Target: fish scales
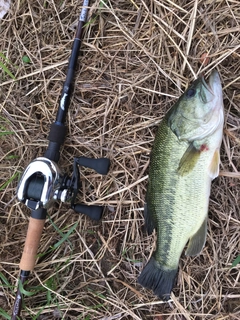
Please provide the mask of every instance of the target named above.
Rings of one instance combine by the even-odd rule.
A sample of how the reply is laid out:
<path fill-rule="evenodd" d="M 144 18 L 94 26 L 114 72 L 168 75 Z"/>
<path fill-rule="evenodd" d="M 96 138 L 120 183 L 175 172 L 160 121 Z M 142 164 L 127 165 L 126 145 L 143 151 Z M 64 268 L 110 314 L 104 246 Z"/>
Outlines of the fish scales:
<path fill-rule="evenodd" d="M 207 219 L 211 182 L 214 178 L 218 176 L 220 159 L 219 152 L 222 139 L 224 113 L 221 82 L 218 73 L 214 69 L 209 78 L 208 85 L 202 76 L 198 78 L 180 98 L 169 111 L 159 126 L 153 146 L 150 159 L 149 180 L 147 189 L 146 202 L 144 210 L 145 223 L 149 234 L 155 229 L 157 233 L 156 249 L 138 279 L 141 285 L 152 290 L 161 300 L 168 300 L 175 283 L 180 257 L 184 248 L 187 243 L 186 255 L 194 256 L 200 253 L 205 243 L 207 230 Z"/>
<path fill-rule="evenodd" d="M 149 209 L 154 218 L 154 222 L 158 231 L 156 256 L 159 262 L 164 264 L 166 267 L 174 269 L 178 266 L 180 255 L 188 239 L 197 232 L 200 223 L 200 226 L 206 217 L 209 199 L 210 188 L 209 188 L 211 180 L 206 170 L 209 160 L 204 153 L 202 153 L 197 165 L 190 174 L 180 178 L 177 170 L 180 160 L 188 147 L 185 142 L 179 142 L 177 138 L 167 124 L 166 118 L 161 124 L 158 130 L 152 152 L 151 157 L 151 165 L 149 175 L 149 182 L 147 200 L 151 197 Z"/>

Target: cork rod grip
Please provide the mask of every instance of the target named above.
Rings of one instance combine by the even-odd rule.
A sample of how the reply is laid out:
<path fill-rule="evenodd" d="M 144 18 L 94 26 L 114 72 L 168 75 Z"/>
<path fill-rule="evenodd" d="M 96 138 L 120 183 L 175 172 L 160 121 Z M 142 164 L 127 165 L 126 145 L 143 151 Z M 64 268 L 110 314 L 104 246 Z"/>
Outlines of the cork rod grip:
<path fill-rule="evenodd" d="M 21 270 L 32 271 L 34 268 L 36 260 L 37 254 L 38 249 L 43 229 L 45 223 L 45 219 L 38 219 L 30 217 L 28 229 L 23 252 L 22 257 L 20 263 L 20 268 Z"/>

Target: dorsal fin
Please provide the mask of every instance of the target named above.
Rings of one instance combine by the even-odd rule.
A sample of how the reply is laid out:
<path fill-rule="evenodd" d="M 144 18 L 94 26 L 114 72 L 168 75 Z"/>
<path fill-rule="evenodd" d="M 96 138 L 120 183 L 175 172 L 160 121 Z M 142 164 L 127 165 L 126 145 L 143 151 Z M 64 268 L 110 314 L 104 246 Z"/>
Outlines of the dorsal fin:
<path fill-rule="evenodd" d="M 148 235 L 152 234 L 152 233 L 154 229 L 154 224 L 152 220 L 152 216 L 147 204 L 148 203 L 145 203 L 144 208 L 144 213 L 145 225 Z"/>

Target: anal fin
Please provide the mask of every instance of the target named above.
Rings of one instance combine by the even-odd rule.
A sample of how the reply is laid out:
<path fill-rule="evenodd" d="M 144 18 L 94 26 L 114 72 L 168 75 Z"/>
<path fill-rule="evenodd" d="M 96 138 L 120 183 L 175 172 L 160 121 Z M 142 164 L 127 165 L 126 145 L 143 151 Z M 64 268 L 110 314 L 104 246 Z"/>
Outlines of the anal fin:
<path fill-rule="evenodd" d="M 207 232 L 207 217 L 206 217 L 203 222 L 201 226 L 197 232 L 191 237 L 185 254 L 188 256 L 194 256 L 200 253 L 202 250 L 205 244 Z"/>

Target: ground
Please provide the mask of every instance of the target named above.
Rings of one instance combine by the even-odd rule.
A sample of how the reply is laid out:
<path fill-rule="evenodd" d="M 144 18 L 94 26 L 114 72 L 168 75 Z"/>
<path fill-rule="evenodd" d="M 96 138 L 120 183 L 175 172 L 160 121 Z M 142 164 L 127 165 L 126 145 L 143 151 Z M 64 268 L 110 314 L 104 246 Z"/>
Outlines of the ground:
<path fill-rule="evenodd" d="M 23 307 L 23 319 L 94 319 L 99 320 L 124 319 L 240 319 L 240 298 L 239 265 L 232 266 L 240 251 L 239 235 L 240 153 L 240 9 L 238 1 L 231 0 L 201 1 L 113 0 L 91 1 L 88 22 L 86 26 L 76 74 L 75 87 L 67 119 L 68 134 L 61 152 L 59 166 L 70 175 L 72 171 L 73 157 L 81 156 L 94 157 L 108 157 L 112 160 L 109 175 L 102 176 L 87 168 L 81 169 L 82 189 L 78 200 L 87 204 L 99 204 L 105 207 L 102 220 L 97 222 L 73 212 L 68 203 L 55 205 L 49 210 L 41 240 L 37 264 L 29 279 Z M 0 166 L 1 174 L 0 197 L 0 282 L 0 319 L 9 319 L 14 301 L 19 270 L 19 263 L 28 225 L 29 210 L 16 200 L 16 189 L 18 180 L 26 166 L 35 158 L 44 154 L 50 125 L 55 118 L 78 18 L 82 5 L 81 1 L 24 0 L 13 2 L 8 13 L 0 22 L 0 126 Z M 222 80 L 225 114 L 224 135 L 221 151 L 220 177 L 213 181 L 209 209 L 207 245 L 199 256 L 190 259 L 183 254 L 180 263 L 177 283 L 169 302 L 164 303 L 137 283 L 137 278 L 154 248 L 154 236 L 148 236 L 144 229 L 143 207 L 146 191 L 149 157 L 157 126 L 165 114 L 191 82 L 201 73 L 207 77 L 214 67 L 218 70 Z"/>

